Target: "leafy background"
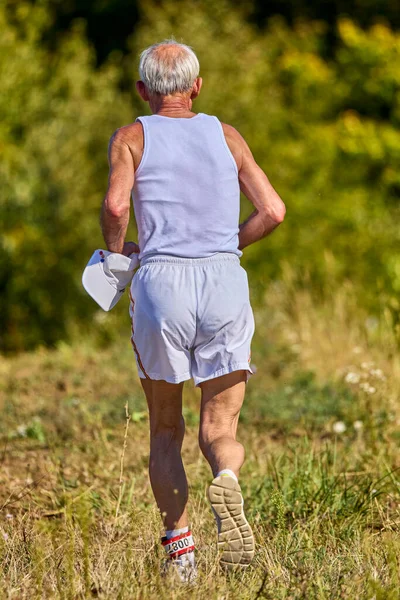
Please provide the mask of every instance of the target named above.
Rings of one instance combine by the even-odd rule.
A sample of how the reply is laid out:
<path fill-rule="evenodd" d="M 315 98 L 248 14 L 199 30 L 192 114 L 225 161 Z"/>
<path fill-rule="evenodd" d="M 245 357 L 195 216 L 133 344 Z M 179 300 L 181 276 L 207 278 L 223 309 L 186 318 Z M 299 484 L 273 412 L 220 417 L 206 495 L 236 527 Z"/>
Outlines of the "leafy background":
<path fill-rule="evenodd" d="M 148 111 L 134 91 L 139 53 L 145 46 L 170 35 L 193 46 L 200 59 L 204 87 L 194 109 L 213 114 L 235 126 L 248 141 L 256 157 L 287 204 L 287 219 L 275 235 L 246 250 L 242 261 L 250 273 L 254 303 L 259 304 L 267 287 L 280 282 L 289 269 L 300 290 L 305 286 L 321 300 L 350 280 L 356 289 L 358 302 L 373 316 L 388 308 L 396 326 L 399 311 L 400 271 L 399 195 L 400 191 L 400 46 L 398 2 L 273 2 L 183 1 L 106 0 L 102 3 L 45 1 L 34 2 L 3 2 L 0 6 L 0 109 L 1 185 L 0 208 L 1 237 L 0 272 L 0 350 L 12 353 L 69 339 L 94 330 L 92 318 L 96 318 L 98 342 L 106 342 L 126 324 L 126 311 L 119 308 L 102 323 L 95 304 L 85 294 L 80 283 L 81 273 L 94 248 L 103 246 L 98 217 L 107 182 L 107 143 L 114 130 Z M 251 210 L 243 198 L 243 216 Z M 129 236 L 136 237 L 133 224 Z"/>

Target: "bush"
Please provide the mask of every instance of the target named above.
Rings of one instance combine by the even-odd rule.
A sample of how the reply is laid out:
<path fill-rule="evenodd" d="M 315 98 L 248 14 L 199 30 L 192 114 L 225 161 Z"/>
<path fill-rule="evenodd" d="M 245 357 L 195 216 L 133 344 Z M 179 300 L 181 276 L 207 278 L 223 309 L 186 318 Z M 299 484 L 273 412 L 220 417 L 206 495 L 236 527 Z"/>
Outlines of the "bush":
<path fill-rule="evenodd" d="M 130 41 L 131 52 L 123 61 L 115 54 L 99 69 L 85 36 L 84 23 L 77 21 L 51 52 L 40 40 L 53 21 L 43 5 L 18 4 L 13 14 L 0 7 L 0 82 L 2 86 L 0 140 L 3 151 L 0 215 L 3 226 L 0 265 L 1 306 L 0 311 L 1 349 L 16 350 L 57 342 L 78 329 L 96 312 L 96 306 L 83 292 L 79 277 L 94 248 L 103 246 L 97 219 L 107 180 L 107 142 L 113 131 L 148 110 L 132 93 L 119 91 L 121 78 L 137 79 L 138 52 L 153 42 L 172 35 L 194 47 L 199 57 L 205 86 L 194 110 L 215 114 L 239 129 L 287 205 L 287 218 L 276 234 L 244 251 L 244 263 L 251 273 L 255 293 L 281 277 L 282 267 L 288 262 L 304 281 L 322 294 L 331 293 L 335 285 L 349 278 L 359 290 L 360 302 L 373 311 L 380 311 L 377 292 L 390 299 L 391 310 L 398 312 L 397 293 L 400 289 L 399 215 L 400 169 L 400 104 L 400 35 L 382 24 L 365 31 L 346 18 L 337 24 L 338 45 L 334 59 L 327 59 L 324 22 L 297 22 L 291 29 L 279 18 L 271 19 L 263 32 L 247 22 L 240 10 L 223 1 L 209 0 L 191 4 L 168 0 L 161 3 L 142 2 L 140 22 Z M 243 198 L 243 217 L 252 209 Z M 111 322 L 127 319 L 122 310 Z"/>

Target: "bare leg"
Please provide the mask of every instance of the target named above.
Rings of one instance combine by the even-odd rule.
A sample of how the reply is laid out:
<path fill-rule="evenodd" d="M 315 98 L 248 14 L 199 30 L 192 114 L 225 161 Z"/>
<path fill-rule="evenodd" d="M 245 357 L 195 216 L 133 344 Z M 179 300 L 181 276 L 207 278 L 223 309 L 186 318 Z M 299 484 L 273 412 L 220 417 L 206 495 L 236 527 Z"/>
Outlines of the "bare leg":
<path fill-rule="evenodd" d="M 214 478 L 208 490 L 208 495 L 218 528 L 218 548 L 221 552 L 220 559 L 221 564 L 228 568 L 232 568 L 238 565 L 245 567 L 249 565 L 254 555 L 254 539 L 251 528 L 244 515 L 243 499 L 240 486 L 233 477 L 224 475 L 217 476 L 219 472 L 225 469 L 230 469 L 238 477 L 240 469 L 244 461 L 244 448 L 236 439 L 236 434 L 240 410 L 244 399 L 246 372 L 242 370 L 202 383 L 202 396 L 201 419 L 199 436 L 200 446 L 213 471 Z"/>
<path fill-rule="evenodd" d="M 171 384 L 164 381 L 159 381 L 142 379 L 141 381 L 147 400 L 150 419 L 150 451 L 149 470 L 152 489 L 166 529 L 171 530 L 188 526 L 186 507 L 188 496 L 188 487 L 181 456 L 181 450 L 185 429 L 184 420 L 182 414 L 182 396 L 183 384 Z"/>
<path fill-rule="evenodd" d="M 201 383 L 202 396 L 199 441 L 200 447 L 212 470 L 214 476 L 223 469 L 231 469 L 237 476 L 244 461 L 244 448 L 236 439 L 236 434 L 239 416 L 244 399 L 246 375 L 246 371 L 236 371 L 232 373 Z"/>

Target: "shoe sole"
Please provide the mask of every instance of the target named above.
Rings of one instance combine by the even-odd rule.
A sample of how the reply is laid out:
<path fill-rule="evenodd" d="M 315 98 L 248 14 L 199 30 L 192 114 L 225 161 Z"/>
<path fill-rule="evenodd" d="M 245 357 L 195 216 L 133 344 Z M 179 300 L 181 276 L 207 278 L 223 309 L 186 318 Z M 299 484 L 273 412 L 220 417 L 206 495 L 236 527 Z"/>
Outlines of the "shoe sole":
<path fill-rule="evenodd" d="M 245 517 L 242 500 L 242 495 L 240 485 L 231 477 L 224 476 L 215 478 L 210 485 L 208 492 L 209 501 L 213 509 L 221 521 L 221 528 L 218 538 L 218 549 L 222 552 L 220 560 L 221 565 L 228 568 L 234 568 L 235 566 L 248 567 L 254 556 L 254 537 L 250 526 Z"/>

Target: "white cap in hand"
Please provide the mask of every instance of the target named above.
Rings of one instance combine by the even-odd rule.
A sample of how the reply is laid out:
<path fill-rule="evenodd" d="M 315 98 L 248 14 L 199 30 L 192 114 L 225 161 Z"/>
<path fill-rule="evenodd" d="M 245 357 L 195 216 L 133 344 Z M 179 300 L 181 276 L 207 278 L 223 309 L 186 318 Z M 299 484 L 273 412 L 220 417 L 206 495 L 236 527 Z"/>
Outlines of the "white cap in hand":
<path fill-rule="evenodd" d="M 134 271 L 139 265 L 138 254 L 132 254 L 128 257 L 118 253 L 114 253 L 99 249 L 94 252 L 83 273 L 82 280 L 83 286 L 87 292 L 99 305 L 103 310 L 108 311 L 113 308 L 122 296 L 125 289 L 130 284 L 133 277 Z"/>

